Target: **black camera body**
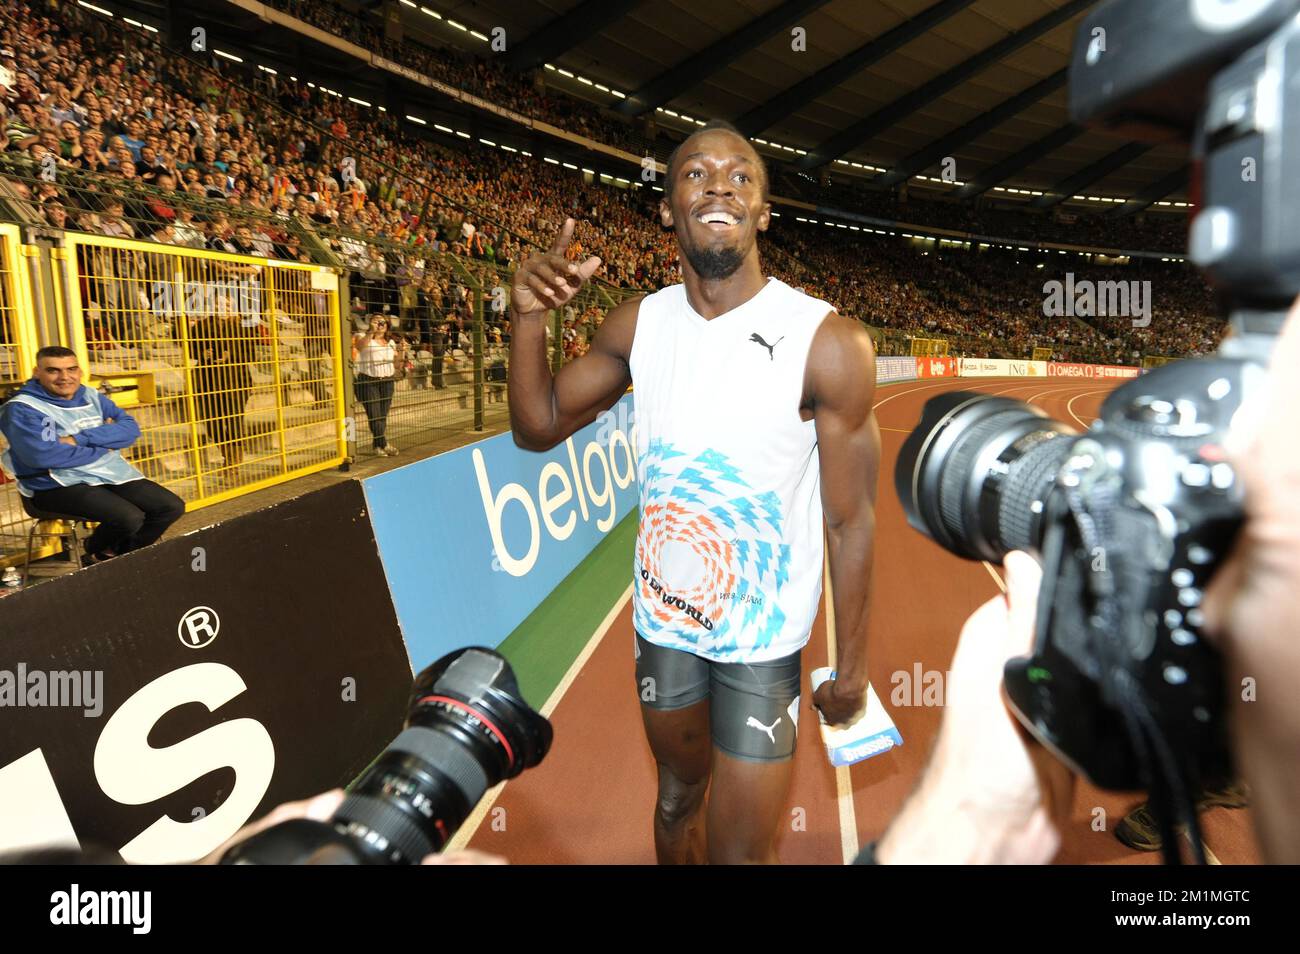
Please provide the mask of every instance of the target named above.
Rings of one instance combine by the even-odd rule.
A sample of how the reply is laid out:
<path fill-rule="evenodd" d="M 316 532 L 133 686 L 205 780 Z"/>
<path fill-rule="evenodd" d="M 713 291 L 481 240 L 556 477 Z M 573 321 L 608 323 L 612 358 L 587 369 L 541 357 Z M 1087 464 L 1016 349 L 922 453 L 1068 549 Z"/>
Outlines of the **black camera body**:
<path fill-rule="evenodd" d="M 1300 112 L 1295 81 L 1300 68 L 1300 0 L 1110 0 L 1089 13 L 1076 33 L 1069 75 L 1071 120 L 1133 138 L 1182 141 L 1191 144 L 1192 182 L 1200 187 L 1199 208 L 1190 228 L 1189 256 L 1222 295 L 1230 321 L 1239 331 L 1276 335 L 1288 308 L 1300 292 L 1300 228 L 1296 227 L 1295 210 L 1300 207 Z"/>
<path fill-rule="evenodd" d="M 1221 449 L 1235 411 L 1259 368 L 1248 362 L 1217 358 L 1169 365 L 1126 384 L 1108 395 L 1097 422 L 1082 435 L 1058 437 L 1060 465 L 1042 500 L 1042 533 L 1037 548 L 1044 570 L 1033 657 L 1011 661 L 1004 674 L 1007 697 L 1028 729 L 1098 786 L 1114 789 L 1144 788 L 1150 782 L 1142 763 L 1163 743 L 1189 780 L 1222 779 L 1231 772 L 1220 656 L 1204 638 L 1202 600 L 1213 571 L 1226 556 L 1241 523 L 1241 488 Z M 1124 725 L 1128 706 L 1139 706 L 1147 727 Z M 1132 741 L 1154 729 L 1165 742 L 1148 741 L 1148 751 Z"/>
<path fill-rule="evenodd" d="M 900 453 L 895 482 L 910 523 L 959 556 L 998 561 L 1013 548 L 1036 552 L 1044 568 L 1033 653 L 1005 668 L 1006 693 L 1021 722 L 1071 767 L 1103 788 L 1147 788 L 1165 833 L 1166 859 L 1175 860 L 1173 820 L 1196 826 L 1192 791 L 1198 782 L 1225 779 L 1232 770 L 1226 723 L 1226 691 L 1219 654 L 1204 640 L 1201 602 L 1208 582 L 1226 556 L 1243 521 L 1243 500 L 1223 443 L 1254 414 L 1273 342 L 1300 287 L 1300 0 L 1111 0 L 1086 16 L 1076 35 L 1070 76 L 1071 118 L 1130 136 L 1188 140 L 1201 202 L 1190 236 L 1190 256 L 1212 282 L 1233 332 L 1214 357 L 1169 364 L 1133 379 L 1108 395 L 1098 420 L 1082 434 L 1017 401 L 968 391 L 933 398 Z"/>
<path fill-rule="evenodd" d="M 904 443 L 894 478 L 910 523 L 959 556 L 998 562 L 1013 548 L 1037 554 L 1044 568 L 1033 656 L 1010 662 L 1004 675 L 1008 698 L 1026 727 L 1070 766 L 1099 786 L 1115 789 L 1145 788 L 1152 749 L 1165 744 L 1189 779 L 1219 779 L 1230 771 L 1220 659 L 1204 638 L 1201 603 L 1208 580 L 1230 547 L 1242 520 L 1241 489 L 1221 447 L 1244 396 L 1257 388 L 1264 371 L 1252 361 L 1219 357 L 1171 364 L 1133 380 L 1108 395 L 1098 420 L 1082 435 L 1019 401 L 975 392 L 953 392 L 927 401 L 921 422 Z"/>

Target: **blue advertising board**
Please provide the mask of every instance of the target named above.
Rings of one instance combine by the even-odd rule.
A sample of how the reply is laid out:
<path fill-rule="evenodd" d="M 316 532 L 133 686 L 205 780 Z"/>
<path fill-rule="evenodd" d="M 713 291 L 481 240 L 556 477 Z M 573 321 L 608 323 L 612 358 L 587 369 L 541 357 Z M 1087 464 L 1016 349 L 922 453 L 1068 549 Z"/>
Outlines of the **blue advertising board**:
<path fill-rule="evenodd" d="M 538 453 L 518 448 L 508 432 L 362 481 L 378 546 L 414 671 L 418 671 L 451 650 L 470 645 L 498 646 L 638 503 L 635 439 L 631 395 L 625 395 L 610 411 L 550 451 Z"/>

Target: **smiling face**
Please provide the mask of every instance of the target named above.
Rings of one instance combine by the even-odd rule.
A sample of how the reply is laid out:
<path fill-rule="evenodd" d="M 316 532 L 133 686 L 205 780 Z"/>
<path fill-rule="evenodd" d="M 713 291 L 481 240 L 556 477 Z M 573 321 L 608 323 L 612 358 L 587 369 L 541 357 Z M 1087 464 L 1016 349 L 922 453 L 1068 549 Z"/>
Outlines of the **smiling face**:
<path fill-rule="evenodd" d="M 82 372 L 75 357 L 50 357 L 46 356 L 39 359 L 34 375 L 35 379 L 50 393 L 57 397 L 67 399 L 73 397 L 81 386 Z"/>
<path fill-rule="evenodd" d="M 756 254 L 756 233 L 768 229 L 771 208 L 766 195 L 765 171 L 756 152 L 745 139 L 727 130 L 706 130 L 692 136 L 680 146 L 669 169 L 666 195 L 660 206 L 661 222 L 674 229 L 681 252 L 692 269 L 704 280 L 720 280 L 733 274 L 749 255 Z"/>

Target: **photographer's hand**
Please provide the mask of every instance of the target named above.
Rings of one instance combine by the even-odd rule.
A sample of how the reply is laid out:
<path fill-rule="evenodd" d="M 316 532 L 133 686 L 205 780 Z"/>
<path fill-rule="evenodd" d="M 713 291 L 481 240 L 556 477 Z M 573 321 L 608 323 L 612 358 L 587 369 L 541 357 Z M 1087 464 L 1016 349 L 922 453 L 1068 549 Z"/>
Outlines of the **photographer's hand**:
<path fill-rule="evenodd" d="M 963 628 L 951 666 L 943 720 L 931 760 L 913 794 L 879 843 L 876 856 L 881 863 L 1049 863 L 1061 842 L 1053 823 L 1069 811 L 1074 777 L 1022 731 L 1002 700 L 1001 687 L 1005 660 L 1027 654 L 1031 648 L 1041 571 L 1035 559 L 1022 552 L 1012 552 L 1004 560 L 1008 591 L 976 609 Z"/>
<path fill-rule="evenodd" d="M 344 792 L 340 787 L 308 799 L 281 804 L 260 819 L 245 826 L 238 831 L 226 842 L 201 860 L 200 864 L 219 864 L 223 856 L 237 844 L 275 825 L 291 819 L 306 818 L 318 821 L 327 821 L 340 806 L 344 798 Z"/>
<path fill-rule="evenodd" d="M 463 849 L 440 854 L 429 854 L 421 861 L 421 865 L 505 865 L 509 862 L 502 856 L 471 849 Z"/>
<path fill-rule="evenodd" d="M 318 821 L 328 821 L 340 807 L 345 797 L 344 789 L 336 788 L 309 799 L 281 804 L 262 818 L 242 828 L 230 839 L 198 863 L 203 864 L 219 864 L 222 857 L 237 844 L 273 826 L 292 819 L 306 818 Z M 421 860 L 421 865 L 503 865 L 509 863 L 503 857 L 479 851 L 467 849 L 428 855 Z"/>
<path fill-rule="evenodd" d="M 1270 863 L 1300 863 L 1300 819 L 1294 808 L 1300 792 L 1300 699 L 1289 684 L 1300 675 L 1300 517 L 1300 443 L 1296 439 L 1296 416 L 1300 401 L 1300 301 L 1296 301 L 1275 347 L 1270 378 L 1253 431 L 1237 430 L 1226 450 L 1244 488 L 1246 519 L 1233 551 L 1215 576 L 1204 598 L 1205 629 L 1224 653 L 1233 747 L 1239 770 L 1250 785 L 1253 814 L 1263 859 Z"/>

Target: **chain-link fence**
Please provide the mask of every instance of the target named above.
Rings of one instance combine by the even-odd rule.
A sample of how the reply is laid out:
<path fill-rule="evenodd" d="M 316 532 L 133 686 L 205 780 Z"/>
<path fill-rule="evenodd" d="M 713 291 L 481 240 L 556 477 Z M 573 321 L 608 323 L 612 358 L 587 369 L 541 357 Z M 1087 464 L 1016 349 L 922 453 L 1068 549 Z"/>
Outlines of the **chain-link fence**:
<path fill-rule="evenodd" d="M 358 382 L 353 405 L 358 453 L 384 453 L 385 449 L 424 442 L 464 431 L 504 426 L 508 419 L 506 390 L 511 330 L 509 314 L 511 271 L 489 259 L 440 254 L 422 258 L 402 257 L 373 242 L 344 253 L 348 266 L 348 313 L 352 334 L 353 377 Z M 546 334 L 553 370 L 585 353 L 604 313 L 635 291 L 593 284 L 586 285 L 564 309 L 553 312 Z"/>
<path fill-rule="evenodd" d="M 130 352 L 130 366 L 170 343 L 156 339 L 153 326 L 165 322 L 151 302 L 172 277 L 152 273 L 160 260 L 147 253 L 166 247 L 205 250 L 222 263 L 218 272 L 184 280 L 213 289 L 229 284 L 229 293 L 207 297 L 238 304 L 241 273 L 258 266 L 239 263 L 243 254 L 332 265 L 343 277 L 340 285 L 342 358 L 347 364 L 345 435 L 363 455 L 384 447 L 419 444 L 467 431 L 500 426 L 507 418 L 505 387 L 510 336 L 509 289 L 513 264 L 494 261 L 494 250 L 461 222 L 463 246 L 476 254 L 464 256 L 320 222 L 300 212 L 283 215 L 91 171 L 61 168 L 51 179 L 31 160 L 0 157 L 0 176 L 26 199 L 29 219 L 47 223 L 51 237 L 73 230 L 140 244 L 136 247 L 100 245 L 82 251 L 80 278 L 88 305 L 86 337 L 98 363 L 118 368 L 117 351 Z M 593 282 L 551 320 L 548 330 L 553 369 L 585 352 L 603 315 L 618 302 L 641 292 Z M 316 360 L 321 335 L 307 332 L 302 339 Z M 302 375 L 304 385 L 315 396 L 322 383 L 313 372 Z"/>

